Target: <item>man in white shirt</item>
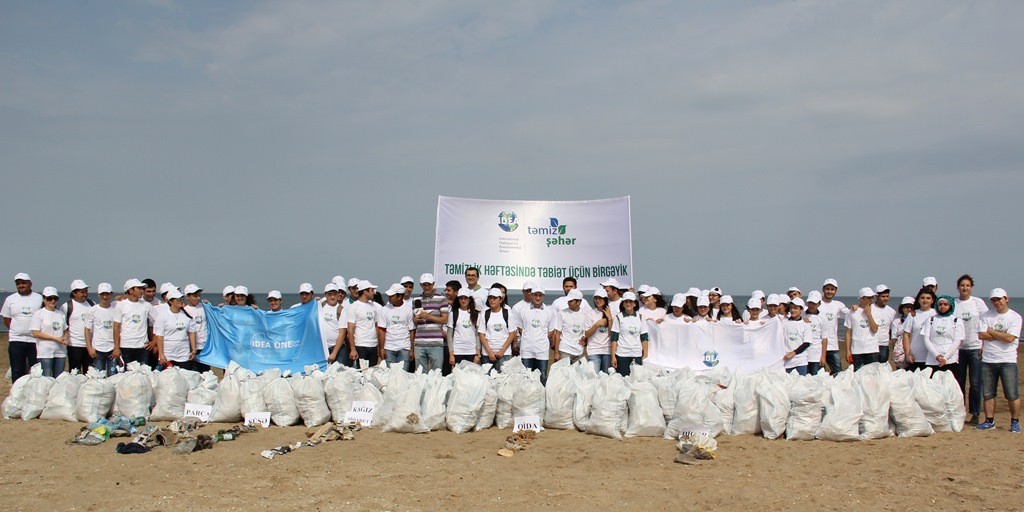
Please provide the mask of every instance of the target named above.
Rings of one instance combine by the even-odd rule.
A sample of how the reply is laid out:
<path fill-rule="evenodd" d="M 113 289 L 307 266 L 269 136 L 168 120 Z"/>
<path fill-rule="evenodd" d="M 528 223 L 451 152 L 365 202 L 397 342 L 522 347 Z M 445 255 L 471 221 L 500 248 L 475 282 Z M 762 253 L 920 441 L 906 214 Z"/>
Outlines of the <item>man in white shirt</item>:
<path fill-rule="evenodd" d="M 344 338 L 340 337 L 341 318 L 343 309 L 339 301 L 339 292 L 337 284 L 332 281 L 324 286 L 324 299 L 318 303 L 319 325 L 323 344 L 328 363 L 332 363 L 336 360 L 341 348 L 338 344 L 344 345 Z"/>
<path fill-rule="evenodd" d="M 113 374 L 116 365 L 112 356 L 113 346 L 113 328 L 115 308 L 112 303 L 112 286 L 106 282 L 98 284 L 97 291 L 100 302 L 91 308 L 87 316 L 85 329 L 86 347 L 92 362 L 92 366 L 107 375 Z"/>
<path fill-rule="evenodd" d="M 875 308 L 880 314 L 876 335 L 878 344 L 878 362 L 884 364 L 888 364 L 889 356 L 890 330 L 897 313 L 892 307 L 888 305 L 891 297 L 891 291 L 888 286 L 884 284 L 879 284 L 875 289 L 876 294 L 875 299 Z"/>
<path fill-rule="evenodd" d="M 277 312 L 282 311 L 283 298 L 281 292 L 278 290 L 272 290 L 268 292 L 267 299 L 269 307 L 269 312 Z"/>
<path fill-rule="evenodd" d="M 534 284 L 531 293 L 529 307 L 525 307 L 519 312 L 516 325 L 520 334 L 520 354 L 523 364 L 529 369 L 536 369 L 540 371 L 542 383 L 546 383 L 549 354 L 552 340 L 555 332 L 559 327 L 557 310 L 544 304 L 545 291 L 541 286 Z"/>
<path fill-rule="evenodd" d="M 349 357 L 355 362 L 361 359 L 367 360 L 370 367 L 375 366 L 384 355 L 384 334 L 383 330 L 378 331 L 377 323 L 378 315 L 377 304 L 372 300 L 377 286 L 366 280 L 361 280 L 356 287 L 357 301 L 348 307 L 351 311 L 348 315 L 347 334 L 349 346 Z"/>
<path fill-rule="evenodd" d="M 989 295 L 993 310 L 982 315 L 978 335 L 983 344 L 982 353 L 982 371 L 985 421 L 977 425 L 977 430 L 986 430 L 995 428 L 994 420 L 995 398 L 998 381 L 1002 384 L 1004 396 L 1008 403 L 1011 419 L 1009 432 L 1020 433 L 1019 419 L 1020 415 L 1019 381 L 1017 353 L 1022 325 L 1021 315 L 1009 309 L 1009 299 L 1005 289 L 995 287 Z"/>
<path fill-rule="evenodd" d="M 982 400 L 981 353 L 982 342 L 978 337 L 978 330 L 981 316 L 988 312 L 989 308 L 982 298 L 972 296 L 974 284 L 973 277 L 968 274 L 963 274 L 957 281 L 958 296 L 955 300 L 955 313 L 963 322 L 965 337 L 958 354 L 959 362 L 955 374 L 962 393 L 968 398 L 968 411 L 970 417 L 967 423 L 976 425 L 981 411 Z M 969 382 L 969 388 L 965 385 Z"/>
<path fill-rule="evenodd" d="M 567 277 L 563 279 L 562 288 L 564 295 L 554 300 L 552 304 L 553 307 L 560 311 L 564 311 L 568 309 L 568 296 L 572 290 L 577 290 L 577 280 L 572 277 Z M 587 301 L 583 300 L 580 306 L 581 310 L 586 313 L 593 309 Z"/>
<path fill-rule="evenodd" d="M 12 382 L 29 372 L 30 368 L 37 363 L 35 338 L 33 338 L 30 327 L 33 314 L 43 307 L 43 298 L 41 294 L 32 291 L 32 284 L 31 277 L 25 273 L 18 273 L 15 277 L 16 293 L 10 295 L 6 298 L 0 311 L 5 325 L 9 329 L 8 337 L 9 345 L 8 350 L 11 370 Z"/>
<path fill-rule="evenodd" d="M 826 363 L 829 368 L 829 373 L 835 375 L 842 371 L 841 357 L 838 336 L 838 327 L 839 323 L 849 311 L 841 301 L 834 299 L 838 291 L 838 285 L 836 279 L 829 278 L 824 281 L 822 288 L 822 301 L 818 308 L 819 316 L 822 322 L 822 337 L 826 347 Z"/>
<path fill-rule="evenodd" d="M 146 364 L 148 359 L 148 352 L 145 347 L 149 341 L 148 334 L 150 313 L 153 307 L 151 303 L 142 300 L 145 285 L 137 279 L 129 279 L 123 287 L 127 295 L 126 299 L 118 302 L 115 306 L 114 323 L 113 327 L 114 345 L 112 356 L 115 360 L 121 358 L 125 364 L 134 361 Z"/>
<path fill-rule="evenodd" d="M 479 269 L 475 267 L 468 267 L 465 272 L 465 279 L 468 289 L 471 293 L 474 300 L 475 309 L 478 311 L 482 311 L 486 308 L 486 304 L 488 293 L 488 289 L 483 287 L 479 284 Z"/>
<path fill-rule="evenodd" d="M 848 362 L 853 364 L 855 371 L 867 364 L 878 362 L 878 336 L 880 318 L 883 314 L 879 308 L 873 307 L 872 303 L 876 293 L 870 287 L 865 287 L 860 290 L 858 306 L 847 315 L 844 324 L 846 328 L 845 337 L 845 344 L 846 350 L 849 355 Z"/>
<path fill-rule="evenodd" d="M 614 278 L 610 278 L 600 283 L 605 290 L 608 296 L 608 304 L 613 314 L 620 314 L 620 305 L 622 298 L 622 290 L 620 283 Z"/>
<path fill-rule="evenodd" d="M 208 335 L 207 325 L 205 311 L 202 302 L 202 294 L 203 290 L 196 285 L 190 283 L 184 288 L 185 302 L 184 310 L 194 323 L 196 329 L 195 333 L 197 354 L 200 353 L 205 345 Z M 200 362 L 196 359 L 191 360 L 191 369 L 195 371 L 202 372 L 208 371 L 210 367 Z"/>
<path fill-rule="evenodd" d="M 415 340 L 416 327 L 412 305 L 404 299 L 406 288 L 403 284 L 393 284 L 386 292 L 388 303 L 383 307 L 382 314 L 377 322 L 378 327 L 384 330 L 384 349 L 386 360 L 389 365 L 398 365 L 406 371 L 411 370 L 410 362 L 414 359 L 411 349 Z"/>
<path fill-rule="evenodd" d="M 566 297 L 567 301 L 567 309 L 559 311 L 559 329 L 554 332 L 554 356 L 556 361 L 563 357 L 569 357 L 573 365 L 584 357 L 583 339 L 587 330 L 592 326 L 591 318 L 588 312 L 582 310 L 583 295 L 579 290 L 571 289 Z"/>

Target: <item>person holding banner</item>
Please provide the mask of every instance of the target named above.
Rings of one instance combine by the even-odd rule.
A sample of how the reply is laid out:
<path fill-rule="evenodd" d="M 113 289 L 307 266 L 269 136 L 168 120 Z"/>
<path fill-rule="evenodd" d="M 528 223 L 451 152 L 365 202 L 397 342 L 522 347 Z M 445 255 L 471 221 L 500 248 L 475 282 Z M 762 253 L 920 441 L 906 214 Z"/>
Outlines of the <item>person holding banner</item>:
<path fill-rule="evenodd" d="M 222 294 L 223 298 L 223 302 L 219 303 L 218 306 L 221 307 L 228 305 L 232 305 L 234 302 L 234 295 L 235 287 L 231 285 L 223 287 Z"/>
<path fill-rule="evenodd" d="M 611 363 L 622 377 L 629 376 L 632 364 L 641 365 L 648 352 L 648 333 L 646 322 L 637 313 L 637 303 L 635 294 L 631 292 L 625 292 L 622 297 L 619 313 L 615 315 L 611 336 Z M 698 302 L 698 309 L 700 310 L 701 299 L 707 303 L 707 297 L 702 297 Z M 705 305 L 705 311 L 709 307 Z M 704 315 L 709 316 L 706 311 Z"/>
<path fill-rule="evenodd" d="M 783 329 L 787 353 L 784 355 L 785 367 L 786 372 L 794 372 L 802 376 L 807 375 L 808 371 L 807 365 L 808 361 L 807 351 L 812 345 L 812 331 L 810 323 L 805 321 L 802 315 L 805 305 L 803 299 L 795 298 L 790 301 L 790 316 L 787 320 L 783 320 Z"/>
<path fill-rule="evenodd" d="M 713 316 L 712 317 L 709 297 L 705 296 L 701 296 L 697 300 L 696 304 L 697 308 L 697 314 L 693 317 L 692 322 L 718 322 Z"/>
<path fill-rule="evenodd" d="M 343 342 L 340 331 L 343 307 L 339 300 L 339 291 L 336 283 L 330 282 L 324 286 L 324 299 L 319 302 L 318 307 L 319 326 L 323 345 L 329 363 L 335 362 L 340 351 L 336 345 Z"/>
<path fill-rule="evenodd" d="M 748 300 L 745 317 L 747 317 L 746 324 L 755 326 L 759 325 L 763 325 L 767 322 L 760 317 L 762 310 L 762 303 L 760 299 L 752 297 Z"/>
<path fill-rule="evenodd" d="M 589 315 L 581 309 L 583 294 L 579 290 L 573 289 L 567 295 L 567 309 L 559 312 L 559 329 L 554 332 L 554 356 L 556 361 L 564 357 L 568 357 L 573 365 L 584 357 L 585 332 L 591 324 Z"/>
<path fill-rule="evenodd" d="M 675 294 L 671 303 L 671 310 L 663 319 L 662 323 L 667 324 L 682 324 L 691 322 L 691 318 L 684 313 L 684 309 L 686 305 L 687 298 L 682 294 Z"/>
<path fill-rule="evenodd" d="M 719 299 L 720 308 L 716 316 L 716 320 L 721 321 L 724 319 L 727 323 L 730 319 L 733 323 L 743 323 L 742 317 L 734 306 L 734 302 L 731 295 L 724 295 Z"/>
<path fill-rule="evenodd" d="M 559 327 L 559 316 L 556 308 L 544 305 L 545 289 L 537 284 L 532 284 L 529 307 L 523 307 L 520 311 L 515 322 L 520 334 L 520 354 L 523 364 L 529 369 L 540 370 L 542 383 L 546 383 L 549 354 L 551 346 L 551 341 Z"/>
<path fill-rule="evenodd" d="M 477 319 L 477 329 L 482 349 L 481 353 L 486 352 L 487 358 L 481 358 L 481 363 L 491 363 L 495 369 L 500 370 L 502 365 L 511 358 L 511 346 L 515 338 L 515 326 L 509 322 L 510 311 L 504 304 L 504 296 L 500 288 L 492 287 L 488 294 L 488 307 Z"/>
<path fill-rule="evenodd" d="M 165 293 L 168 309 L 160 314 L 154 326 L 154 341 L 157 347 L 158 359 L 159 363 L 165 367 L 176 366 L 188 370 L 193 370 L 192 363 L 197 353 L 196 340 L 196 325 L 194 321 L 184 310 L 183 294 L 178 289 L 172 289 Z"/>
<path fill-rule="evenodd" d="M 269 312 L 277 312 L 282 310 L 282 305 L 283 303 L 281 291 L 277 290 L 271 290 L 267 296 L 267 300 L 269 307 Z"/>
<path fill-rule="evenodd" d="M 376 303 L 372 301 L 377 286 L 366 280 L 361 280 L 357 286 L 358 300 L 347 308 L 351 310 L 348 316 L 347 333 L 350 359 L 356 364 L 361 359 L 367 360 L 370 367 L 376 366 L 383 357 L 384 335 L 383 331 L 378 332 L 377 323 L 378 312 Z"/>
<path fill-rule="evenodd" d="M 606 373 L 611 366 L 610 337 L 610 329 L 613 324 L 614 315 L 608 305 L 607 294 L 604 289 L 597 289 L 594 294 L 592 310 L 589 314 L 590 326 L 585 333 L 585 343 L 587 360 L 595 365 L 596 370 L 600 373 Z"/>
<path fill-rule="evenodd" d="M 640 308 L 640 316 L 645 320 L 649 320 L 659 324 L 663 321 L 667 313 L 665 306 L 666 304 L 659 289 L 655 287 L 649 287 L 646 295 L 642 298 L 643 307 Z"/>
<path fill-rule="evenodd" d="M 453 305 L 447 319 L 446 325 L 448 334 L 449 352 L 449 365 L 454 366 L 463 361 L 469 361 L 477 364 L 481 364 L 480 355 L 480 342 L 477 329 L 478 317 L 478 311 L 474 303 L 473 292 L 467 288 L 460 288 L 457 295 L 457 303 Z"/>

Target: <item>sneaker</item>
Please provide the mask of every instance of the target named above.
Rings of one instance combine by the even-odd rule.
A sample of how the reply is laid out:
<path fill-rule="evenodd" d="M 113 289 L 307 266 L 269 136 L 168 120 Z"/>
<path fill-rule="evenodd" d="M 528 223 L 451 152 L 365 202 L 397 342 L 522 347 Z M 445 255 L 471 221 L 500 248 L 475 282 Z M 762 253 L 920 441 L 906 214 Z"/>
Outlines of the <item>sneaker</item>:
<path fill-rule="evenodd" d="M 980 422 L 979 421 L 978 415 L 971 415 L 970 419 L 967 422 L 968 425 L 976 425 Z"/>
<path fill-rule="evenodd" d="M 1015 421 L 1011 423 L 1009 431 L 1012 433 L 1020 433 L 1021 431 L 1020 425 L 1019 421 Z"/>
<path fill-rule="evenodd" d="M 993 429 L 996 427 L 995 426 L 994 422 L 990 422 L 986 421 L 978 424 L 976 427 L 977 430 L 986 430 Z"/>

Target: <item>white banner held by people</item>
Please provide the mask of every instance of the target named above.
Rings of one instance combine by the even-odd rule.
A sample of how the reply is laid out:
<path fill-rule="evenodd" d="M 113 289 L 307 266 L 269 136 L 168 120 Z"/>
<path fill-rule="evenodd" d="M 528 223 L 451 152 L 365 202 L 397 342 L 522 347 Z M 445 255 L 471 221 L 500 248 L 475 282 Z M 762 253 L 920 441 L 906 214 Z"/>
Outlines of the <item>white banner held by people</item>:
<path fill-rule="evenodd" d="M 695 371 L 704 371 L 722 367 L 748 374 L 764 368 L 783 369 L 783 357 L 786 352 L 784 334 L 779 321 L 769 321 L 764 325 L 752 326 L 723 322 L 712 323 L 704 322 L 681 324 L 657 324 L 648 321 L 649 338 L 649 353 L 645 363 L 672 369 L 687 367 Z"/>
<path fill-rule="evenodd" d="M 438 283 L 463 278 L 467 268 L 476 266 L 480 271 L 480 280 L 484 286 L 498 281 L 510 289 L 518 289 L 529 280 L 549 290 L 560 290 L 564 277 L 575 277 L 581 290 L 597 289 L 601 281 L 614 277 L 625 287 L 633 283 L 630 207 L 630 197 L 582 201 L 518 201 L 470 199 L 439 196 L 435 245 L 435 275 Z"/>

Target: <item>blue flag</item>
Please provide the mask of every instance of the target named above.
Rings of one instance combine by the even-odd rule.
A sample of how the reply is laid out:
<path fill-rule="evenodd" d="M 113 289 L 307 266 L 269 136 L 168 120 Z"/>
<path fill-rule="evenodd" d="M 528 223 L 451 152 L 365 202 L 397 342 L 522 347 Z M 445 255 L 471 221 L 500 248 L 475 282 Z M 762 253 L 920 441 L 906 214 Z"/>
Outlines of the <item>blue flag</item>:
<path fill-rule="evenodd" d="M 317 302 L 311 301 L 300 306 L 277 312 L 266 312 L 246 306 L 229 306 L 217 307 L 204 303 L 208 333 L 207 341 L 197 358 L 200 362 L 214 367 L 225 368 L 231 360 L 255 373 L 268 369 L 277 368 L 300 374 L 306 365 L 318 364 L 323 370 L 326 366 L 326 359 L 320 333 Z"/>

